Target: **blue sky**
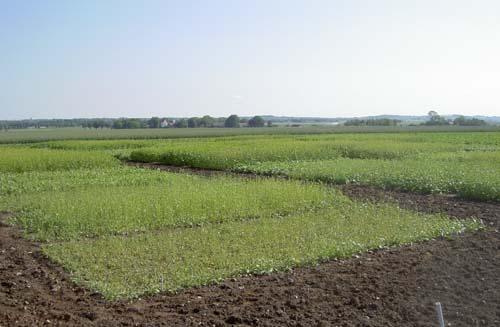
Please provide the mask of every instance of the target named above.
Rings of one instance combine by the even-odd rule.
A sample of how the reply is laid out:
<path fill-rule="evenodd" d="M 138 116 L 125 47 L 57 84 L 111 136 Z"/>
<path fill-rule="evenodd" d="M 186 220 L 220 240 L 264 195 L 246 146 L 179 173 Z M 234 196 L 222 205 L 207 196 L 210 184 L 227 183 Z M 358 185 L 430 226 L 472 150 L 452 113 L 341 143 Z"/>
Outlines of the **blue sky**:
<path fill-rule="evenodd" d="M 207 114 L 215 116 L 266 114 L 300 116 L 344 117 L 383 114 L 423 114 L 432 109 L 444 114 L 458 113 L 469 114 L 500 115 L 500 1 L 426 0 L 360 0 L 330 1 L 314 0 L 150 1 L 12 1 L 0 0 L 0 119 L 98 117 L 196 116 Z"/>

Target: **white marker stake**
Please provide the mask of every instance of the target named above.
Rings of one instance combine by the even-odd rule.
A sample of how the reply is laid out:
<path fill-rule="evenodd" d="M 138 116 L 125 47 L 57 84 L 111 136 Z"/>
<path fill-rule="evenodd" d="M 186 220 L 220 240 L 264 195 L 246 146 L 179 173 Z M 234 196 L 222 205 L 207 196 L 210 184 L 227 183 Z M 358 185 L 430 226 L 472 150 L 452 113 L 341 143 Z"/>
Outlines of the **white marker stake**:
<path fill-rule="evenodd" d="M 445 327 L 444 317 L 443 316 L 441 303 L 439 302 L 437 302 L 435 303 L 437 315 L 440 327 Z"/>

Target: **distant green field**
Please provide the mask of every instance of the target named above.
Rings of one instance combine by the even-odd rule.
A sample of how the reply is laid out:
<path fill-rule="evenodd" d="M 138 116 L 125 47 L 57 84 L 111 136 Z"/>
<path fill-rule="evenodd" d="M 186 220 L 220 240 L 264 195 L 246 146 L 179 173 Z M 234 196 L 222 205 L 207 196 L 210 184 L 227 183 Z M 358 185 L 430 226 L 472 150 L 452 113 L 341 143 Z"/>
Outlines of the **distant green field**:
<path fill-rule="evenodd" d="M 156 129 L 95 129 L 73 128 L 35 129 L 13 129 L 6 131 L 0 130 L 0 144 L 5 143 L 24 143 L 39 142 L 55 140 L 88 140 L 111 139 L 149 139 L 226 136 L 244 135 L 309 134 L 367 132 L 412 132 L 445 131 L 500 131 L 500 126 L 472 127 L 449 126 L 439 127 L 426 126 L 400 127 L 372 127 L 326 126 L 305 125 L 300 127 L 244 128 L 178 128 Z"/>

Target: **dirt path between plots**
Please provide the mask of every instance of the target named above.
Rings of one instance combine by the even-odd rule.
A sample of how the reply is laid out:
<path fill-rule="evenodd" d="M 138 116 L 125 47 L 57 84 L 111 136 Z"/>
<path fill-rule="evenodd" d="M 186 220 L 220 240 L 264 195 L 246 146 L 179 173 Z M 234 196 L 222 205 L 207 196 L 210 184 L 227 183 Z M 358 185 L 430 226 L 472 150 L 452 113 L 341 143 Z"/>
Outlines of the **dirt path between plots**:
<path fill-rule="evenodd" d="M 52 264 L 39 253 L 39 245 L 23 239 L 18 229 L 0 224 L 0 326 L 22 325 L 29 326 L 45 325 L 114 326 L 220 326 L 229 324 L 264 326 L 437 326 L 433 302 L 442 301 L 446 322 L 453 326 L 500 326 L 500 204 L 463 201 L 452 197 L 420 195 L 349 186 L 340 188 L 349 196 L 363 199 L 397 201 L 401 206 L 427 212 L 444 212 L 455 217 L 464 218 L 472 216 L 482 219 L 490 230 L 460 236 L 449 240 L 441 239 L 421 244 L 368 253 L 348 260 L 332 261 L 313 267 L 296 269 L 290 272 L 259 276 L 248 276 L 230 280 L 218 285 L 189 289 L 174 295 L 159 295 L 131 302 L 108 303 L 95 294 L 74 285 L 62 269 Z M 5 220 L 9 214 L 1 212 L 0 220 Z"/>
<path fill-rule="evenodd" d="M 233 176 L 249 178 L 254 178 L 265 177 L 265 175 L 259 175 L 251 173 L 243 173 L 220 170 L 215 169 L 199 168 L 195 168 L 183 166 L 183 167 L 169 165 L 165 165 L 160 163 L 147 163 L 128 161 L 124 161 L 123 163 L 128 166 L 139 168 L 143 168 L 164 171 L 176 173 L 184 173 L 200 175 L 209 177 L 214 176 Z M 287 178 L 284 176 L 272 176 L 279 178 Z"/>

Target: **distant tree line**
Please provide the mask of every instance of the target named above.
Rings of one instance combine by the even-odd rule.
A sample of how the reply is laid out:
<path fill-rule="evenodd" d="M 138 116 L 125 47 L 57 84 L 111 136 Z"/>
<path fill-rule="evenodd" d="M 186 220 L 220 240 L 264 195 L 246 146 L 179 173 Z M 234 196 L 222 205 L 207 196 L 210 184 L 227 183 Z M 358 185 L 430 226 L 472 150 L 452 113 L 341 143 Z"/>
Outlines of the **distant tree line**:
<path fill-rule="evenodd" d="M 15 129 L 38 128 L 52 128 L 75 127 L 92 127 L 97 126 L 97 128 L 104 127 L 110 127 L 112 123 L 112 119 L 95 119 L 78 118 L 74 119 L 36 119 L 14 120 L 4 120 L 0 121 L 0 129 Z"/>
<path fill-rule="evenodd" d="M 103 128 L 109 128 L 113 125 L 113 121 L 110 119 L 89 119 L 82 122 L 81 127 L 86 128 L 96 128 L 94 129 Z"/>
<path fill-rule="evenodd" d="M 132 118 L 121 118 L 114 120 L 111 127 L 115 129 L 132 129 L 145 128 L 147 127 L 147 123 L 144 119 Z"/>
<path fill-rule="evenodd" d="M 382 118 L 384 119 L 355 119 L 349 120 L 344 123 L 345 126 L 396 126 L 402 122 L 400 120 L 392 119 L 388 119 Z"/>
<path fill-rule="evenodd" d="M 480 119 L 474 118 L 469 119 L 464 117 L 465 116 L 459 116 L 453 120 L 453 124 L 455 125 L 464 126 L 482 126 L 487 125 L 486 121 Z"/>
<path fill-rule="evenodd" d="M 458 117 L 453 120 L 449 120 L 444 117 L 440 115 L 435 111 L 431 110 L 428 114 L 429 119 L 421 125 L 432 126 L 452 125 L 465 126 L 482 126 L 487 125 L 486 121 L 480 119 L 474 118 L 467 118 L 463 116 Z"/>
<path fill-rule="evenodd" d="M 63 119 L 46 119 L 6 120 L 0 121 L 0 130 L 35 128 L 48 128 L 79 127 L 93 129 L 107 128 L 120 129 L 159 128 L 196 128 L 201 127 L 205 128 L 220 127 L 236 128 L 241 126 L 256 127 L 273 126 L 270 120 L 266 123 L 263 118 L 259 116 L 255 116 L 249 119 L 241 119 L 236 115 L 231 115 L 227 118 L 221 117 L 216 118 L 206 115 L 202 117 L 180 118 L 181 119 L 172 118 L 167 118 L 153 117 L 149 119 L 139 118 L 117 118 Z"/>
<path fill-rule="evenodd" d="M 153 117 L 149 120 L 131 119 L 122 118 L 114 121 L 112 127 L 117 129 L 124 128 L 192 128 L 205 127 L 203 128 L 217 127 L 238 128 L 242 126 L 242 124 L 251 127 L 262 127 L 266 126 L 266 122 L 261 116 L 255 116 L 249 119 L 241 119 L 236 115 L 231 115 L 226 118 L 215 118 L 208 115 L 201 117 L 196 117 L 176 119 Z M 272 122 L 268 121 L 267 126 L 272 126 Z"/>
<path fill-rule="evenodd" d="M 267 124 L 267 127 L 272 127 L 272 122 L 268 120 L 266 124 L 266 121 L 260 116 L 255 116 L 247 120 L 248 119 L 241 119 L 236 115 L 231 115 L 225 120 L 224 125 L 224 127 L 231 128 L 236 128 L 241 127 L 241 123 L 247 126 L 248 127 L 265 127 Z"/>
<path fill-rule="evenodd" d="M 227 118 L 223 117 L 213 117 L 206 115 L 202 117 L 178 118 L 162 118 L 158 117 L 146 118 L 87 118 L 65 119 L 37 119 L 15 120 L 0 120 L 0 130 L 35 128 L 81 127 L 92 129 L 108 128 L 119 129 L 160 128 L 196 128 L 201 127 L 205 128 L 218 127 L 236 128 L 243 127 L 262 127 L 266 126 L 270 127 L 274 125 L 271 120 L 266 120 L 260 116 L 255 116 L 251 118 L 241 118 L 236 115 L 231 115 Z M 459 116 L 453 120 L 449 120 L 444 117 L 439 115 L 435 110 L 428 113 L 428 120 L 421 124 L 430 126 L 439 125 L 478 126 L 488 125 L 485 121 L 477 118 L 467 118 L 463 116 Z M 401 120 L 381 118 L 383 119 L 355 119 L 349 120 L 344 123 L 345 126 L 395 126 L 400 124 Z M 297 123 L 288 126 L 300 126 Z"/>
<path fill-rule="evenodd" d="M 432 110 L 428 112 L 428 116 L 429 118 L 426 122 L 422 123 L 422 125 L 433 126 L 446 125 L 450 125 L 450 121 L 449 121 L 444 117 L 440 116 L 436 111 Z"/>

